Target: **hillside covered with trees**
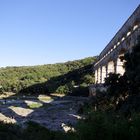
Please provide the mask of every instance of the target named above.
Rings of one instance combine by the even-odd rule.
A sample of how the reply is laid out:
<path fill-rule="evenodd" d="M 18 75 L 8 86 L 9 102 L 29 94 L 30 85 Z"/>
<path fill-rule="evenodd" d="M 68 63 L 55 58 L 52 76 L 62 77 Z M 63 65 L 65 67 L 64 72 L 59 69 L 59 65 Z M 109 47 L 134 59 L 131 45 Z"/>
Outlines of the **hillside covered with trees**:
<path fill-rule="evenodd" d="M 68 93 L 72 92 L 71 90 L 75 87 L 85 87 L 89 84 L 94 82 L 94 77 L 92 71 L 92 65 L 96 58 L 97 57 L 88 57 L 90 58 L 80 59 L 82 60 L 71 61 L 64 63 L 50 64 L 46 65 L 34 66 L 14 67 L 12 67 L 0 68 L 0 88 L 1 92 L 14 92 L 19 93 L 19 92 L 32 94 L 33 93 L 42 93 L 44 94 L 52 92 L 63 93 Z"/>

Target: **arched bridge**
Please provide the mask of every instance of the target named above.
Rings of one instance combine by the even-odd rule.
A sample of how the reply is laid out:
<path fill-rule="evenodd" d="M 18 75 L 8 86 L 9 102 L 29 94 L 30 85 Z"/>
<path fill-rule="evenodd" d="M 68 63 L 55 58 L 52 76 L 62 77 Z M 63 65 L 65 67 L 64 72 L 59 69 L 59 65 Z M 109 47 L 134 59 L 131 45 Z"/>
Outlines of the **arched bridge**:
<path fill-rule="evenodd" d="M 131 52 L 133 46 L 137 43 L 137 39 L 140 34 L 140 4 L 137 8 L 116 34 L 106 47 L 103 50 L 100 54 L 94 66 L 95 76 L 95 83 L 100 84 L 100 83 L 104 83 L 105 78 L 107 77 L 109 73 L 118 73 L 122 75 L 125 71 L 125 70 L 123 67 L 123 63 L 120 58 L 120 56 L 124 55 L 127 52 Z"/>

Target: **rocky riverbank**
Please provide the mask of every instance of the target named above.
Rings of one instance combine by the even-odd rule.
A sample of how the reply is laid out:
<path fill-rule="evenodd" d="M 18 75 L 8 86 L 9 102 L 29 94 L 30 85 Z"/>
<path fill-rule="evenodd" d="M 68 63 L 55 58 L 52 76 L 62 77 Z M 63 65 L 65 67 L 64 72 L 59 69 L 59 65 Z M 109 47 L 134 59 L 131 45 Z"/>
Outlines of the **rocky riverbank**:
<path fill-rule="evenodd" d="M 20 125 L 25 126 L 28 121 L 33 121 L 38 123 L 50 129 L 51 130 L 62 130 L 67 131 L 72 128 L 74 127 L 78 120 L 79 119 L 80 119 L 84 116 L 79 115 L 78 112 L 78 111 L 85 102 L 88 102 L 89 99 L 84 97 L 80 97 L 64 96 L 66 97 L 56 98 L 52 98 L 49 100 L 40 100 L 36 98 L 16 99 L 6 99 L 6 101 L 1 99 L 0 102 L 0 121 L 2 121 L 6 123 L 15 123 Z"/>

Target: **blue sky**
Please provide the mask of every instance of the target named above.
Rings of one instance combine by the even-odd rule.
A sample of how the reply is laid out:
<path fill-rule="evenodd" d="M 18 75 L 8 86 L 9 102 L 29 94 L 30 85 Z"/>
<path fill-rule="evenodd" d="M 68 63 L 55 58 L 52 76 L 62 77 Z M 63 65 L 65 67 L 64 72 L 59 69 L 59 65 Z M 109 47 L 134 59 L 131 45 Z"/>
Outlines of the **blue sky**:
<path fill-rule="evenodd" d="M 35 65 L 47 64 L 49 63 L 64 62 L 70 60 L 80 59 L 85 57 L 98 55 L 111 39 L 123 24 L 136 8 L 140 2 L 137 0 L 0 0 L 0 54 L 0 67 L 7 66 Z"/>

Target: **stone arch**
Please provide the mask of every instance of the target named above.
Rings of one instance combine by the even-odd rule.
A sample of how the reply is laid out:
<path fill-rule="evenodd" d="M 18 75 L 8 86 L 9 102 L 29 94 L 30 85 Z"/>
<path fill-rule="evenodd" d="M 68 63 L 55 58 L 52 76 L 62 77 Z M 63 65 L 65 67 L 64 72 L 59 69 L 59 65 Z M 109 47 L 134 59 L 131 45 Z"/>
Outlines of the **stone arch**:
<path fill-rule="evenodd" d="M 110 73 L 115 73 L 115 65 L 114 61 L 109 61 L 107 65 L 107 75 Z"/>
<path fill-rule="evenodd" d="M 140 24 L 140 19 L 138 17 L 133 24 L 133 31 L 137 29 Z"/>
<path fill-rule="evenodd" d="M 125 71 L 124 66 L 124 60 L 123 62 L 122 58 L 127 51 L 126 49 L 122 48 L 119 52 L 116 62 L 116 73 L 119 74 L 123 75 Z"/>
<path fill-rule="evenodd" d="M 126 35 L 127 34 L 123 33 L 122 32 L 121 39 L 120 39 L 122 43 L 126 38 Z"/>
<path fill-rule="evenodd" d="M 134 27 L 128 27 L 128 29 L 126 33 L 126 37 L 129 37 L 131 35 L 133 28 Z"/>

